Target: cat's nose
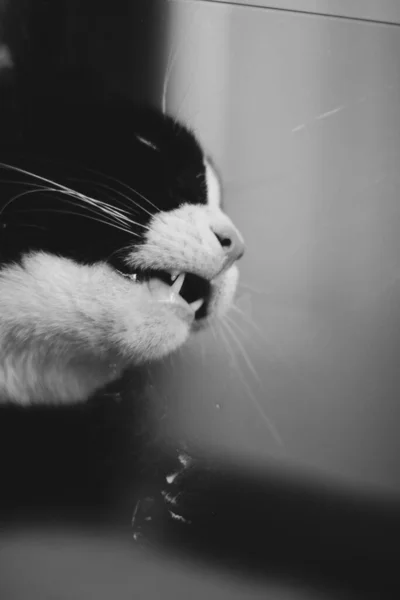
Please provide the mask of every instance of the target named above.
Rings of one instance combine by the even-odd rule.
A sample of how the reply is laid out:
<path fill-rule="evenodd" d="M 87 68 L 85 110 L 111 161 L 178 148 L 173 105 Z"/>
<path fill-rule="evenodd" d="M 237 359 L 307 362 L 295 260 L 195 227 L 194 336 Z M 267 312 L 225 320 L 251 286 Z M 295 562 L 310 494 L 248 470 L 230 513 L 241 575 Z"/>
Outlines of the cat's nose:
<path fill-rule="evenodd" d="M 229 224 L 225 224 L 212 229 L 226 255 L 226 261 L 225 268 L 227 268 L 243 256 L 245 249 L 243 238 L 234 226 Z"/>

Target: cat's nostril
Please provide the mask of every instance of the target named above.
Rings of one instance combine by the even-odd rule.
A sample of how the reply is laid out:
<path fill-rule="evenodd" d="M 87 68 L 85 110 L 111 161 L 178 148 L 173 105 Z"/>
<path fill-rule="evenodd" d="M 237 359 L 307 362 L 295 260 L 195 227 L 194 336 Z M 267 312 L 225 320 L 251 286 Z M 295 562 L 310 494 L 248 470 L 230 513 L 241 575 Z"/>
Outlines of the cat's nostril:
<path fill-rule="evenodd" d="M 216 233 L 215 234 L 218 240 L 223 248 L 230 248 L 232 244 L 232 240 L 228 237 L 224 237 Z"/>
<path fill-rule="evenodd" d="M 244 243 L 238 231 L 232 226 L 227 225 L 227 226 L 217 228 L 213 230 L 215 235 L 224 251 L 227 257 L 227 263 L 228 265 L 232 264 L 243 256 L 244 252 Z"/>

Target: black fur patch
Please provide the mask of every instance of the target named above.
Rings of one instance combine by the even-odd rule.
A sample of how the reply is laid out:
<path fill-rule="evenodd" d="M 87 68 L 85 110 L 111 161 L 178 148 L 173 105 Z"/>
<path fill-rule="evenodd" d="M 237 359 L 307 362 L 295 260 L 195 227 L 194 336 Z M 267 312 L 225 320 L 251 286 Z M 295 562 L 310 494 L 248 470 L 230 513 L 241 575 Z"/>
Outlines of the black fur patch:
<path fill-rule="evenodd" d="M 2 262 L 18 259 L 26 250 L 41 249 L 87 263 L 113 258 L 121 266 L 121 250 L 142 243 L 152 216 L 160 211 L 171 211 L 184 203 L 203 204 L 207 201 L 203 153 L 195 137 L 187 128 L 149 107 L 137 107 L 129 99 L 85 91 L 80 99 L 78 90 L 71 94 L 67 77 L 59 87 L 53 81 L 51 92 L 47 89 L 40 94 L 25 94 L 20 104 L 20 118 L 12 134 L 2 138 L 0 149 L 0 224 L 1 232 L 0 258 Z M 119 211 L 131 221 L 116 219 L 75 195 L 84 195 Z"/>

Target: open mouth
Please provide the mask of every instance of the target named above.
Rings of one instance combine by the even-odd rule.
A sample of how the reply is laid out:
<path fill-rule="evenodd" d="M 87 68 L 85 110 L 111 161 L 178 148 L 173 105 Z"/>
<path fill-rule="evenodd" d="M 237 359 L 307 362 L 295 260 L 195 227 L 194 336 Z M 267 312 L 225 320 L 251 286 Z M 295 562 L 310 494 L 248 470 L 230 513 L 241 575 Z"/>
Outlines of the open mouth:
<path fill-rule="evenodd" d="M 194 314 L 194 319 L 199 320 L 203 318 L 207 315 L 207 309 L 211 294 L 211 283 L 207 280 L 197 275 L 190 273 L 185 273 L 174 270 L 169 271 L 151 270 L 139 270 L 134 273 L 126 276 L 138 282 L 147 282 L 151 291 L 155 293 L 161 299 L 165 299 L 171 302 L 179 302 L 182 306 L 182 301 L 186 304 L 187 308 Z"/>

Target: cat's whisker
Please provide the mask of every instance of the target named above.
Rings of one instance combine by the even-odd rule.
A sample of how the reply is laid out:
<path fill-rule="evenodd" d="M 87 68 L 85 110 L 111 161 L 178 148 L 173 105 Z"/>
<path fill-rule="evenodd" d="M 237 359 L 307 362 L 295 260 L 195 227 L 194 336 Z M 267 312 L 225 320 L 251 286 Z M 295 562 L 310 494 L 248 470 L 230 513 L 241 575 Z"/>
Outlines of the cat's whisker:
<path fill-rule="evenodd" d="M 105 190 L 122 197 L 125 198 L 125 195 L 120 192 L 112 187 L 107 185 L 102 182 L 79 177 L 66 177 L 67 181 L 88 185 L 97 189 L 98 192 L 105 193 Z M 113 201 L 115 201 L 118 205 L 118 210 L 128 215 L 131 211 L 126 208 L 126 203 L 116 197 L 113 197 Z"/>
<path fill-rule="evenodd" d="M 116 219 L 125 224 L 133 221 L 122 214 L 116 209 L 107 203 L 103 201 L 96 199 L 71 189 L 67 188 L 66 190 L 60 190 L 59 193 L 64 194 L 70 197 L 85 203 L 91 207 L 97 210 L 99 214 L 103 214 L 103 213 L 112 218 Z"/>
<path fill-rule="evenodd" d="M 234 320 L 232 316 L 229 313 L 225 315 L 225 319 L 237 330 L 240 335 L 247 338 L 248 336 L 246 331 Z"/>
<path fill-rule="evenodd" d="M 260 329 L 250 316 L 234 303 L 232 303 L 231 308 L 233 310 L 240 316 L 241 316 L 248 325 L 251 326 L 254 331 L 263 342 L 267 344 L 267 341 L 265 337 L 261 334 L 259 329 Z"/>
<path fill-rule="evenodd" d="M 85 170 L 92 173 L 96 175 L 107 179 L 108 180 L 116 182 L 124 188 L 143 199 L 146 202 L 154 208 L 156 213 L 160 213 L 160 208 L 156 206 L 153 202 L 136 189 L 130 186 L 124 182 L 112 176 L 102 173 L 90 168 L 85 167 Z M 129 197 L 130 202 L 140 207 L 133 199 Z"/>
<path fill-rule="evenodd" d="M 126 225 L 126 226 L 130 225 L 139 227 L 143 229 L 150 229 L 146 225 L 139 223 L 131 218 L 122 215 L 116 210 L 111 207 L 106 203 L 98 205 L 99 210 L 107 214 L 112 218 L 116 219 L 122 224 Z"/>
<path fill-rule="evenodd" d="M 86 183 L 92 185 L 97 186 L 120 196 L 126 200 L 130 203 L 134 203 L 136 207 L 152 217 L 155 215 L 136 202 L 129 196 L 101 182 L 96 182 L 88 180 L 77 178 L 70 178 L 68 180 L 82 183 Z M 119 202 L 125 208 L 118 208 L 118 210 L 121 210 L 129 214 L 129 210 L 124 206 L 127 206 Z"/>
<path fill-rule="evenodd" d="M 107 215 L 110 219 L 118 221 L 122 225 L 128 226 L 126 225 L 133 224 L 131 220 L 120 214 L 107 204 L 105 203 L 100 203 L 86 202 L 91 207 L 93 212 L 102 216 Z M 84 200 L 80 195 L 78 197 L 75 193 L 71 194 L 64 192 L 73 199 Z M 64 193 L 63 191 L 59 193 Z M 87 206 L 84 207 L 87 209 Z"/>
<path fill-rule="evenodd" d="M 234 351 L 234 343 L 232 343 L 228 336 L 228 330 L 225 322 L 223 318 L 219 320 L 219 325 L 218 329 L 219 333 L 230 356 L 232 365 L 235 371 L 239 376 L 240 381 L 244 382 L 244 375 Z"/>
<path fill-rule="evenodd" d="M 231 363 L 231 367 L 241 376 L 241 372 L 234 353 L 228 338 L 227 337 L 224 330 L 223 326 L 223 321 L 220 321 L 220 327 L 218 327 L 218 331 L 224 346 L 229 355 Z"/>
<path fill-rule="evenodd" d="M 193 76 L 190 79 L 189 83 L 184 94 L 181 97 L 181 99 L 178 107 L 176 111 L 174 116 L 177 121 L 179 122 L 185 105 L 185 103 L 193 86 L 193 83 L 195 79 L 193 72 Z"/>
<path fill-rule="evenodd" d="M 111 214 L 115 217 L 115 212 L 109 207 L 105 208 L 105 203 L 78 192 L 68 187 L 26 170 L 1 162 L 0 167 L 1 167 L 15 171 L 31 177 L 40 181 L 45 182 L 58 189 L 48 188 L 42 190 L 44 191 L 48 190 L 57 191 L 60 193 L 65 193 L 70 196 L 85 202 L 90 205 L 102 209 L 106 213 Z M 4 205 L 0 213 L 1 215 L 5 209 L 17 197 L 14 197 Z"/>
<path fill-rule="evenodd" d="M 121 225 L 134 225 L 145 229 L 149 229 L 149 227 L 140 223 L 136 222 L 122 214 L 113 207 L 102 201 L 96 200 L 72 190 L 47 187 L 34 184 L 30 184 L 35 188 L 26 190 L 12 197 L 2 208 L 1 215 L 11 203 L 25 196 L 35 193 L 52 193 L 65 195 L 76 200 L 82 201 L 86 204 L 85 209 L 94 213 L 100 216 L 104 216 L 108 217 L 114 221 L 116 220 Z M 64 198 L 60 201 L 69 202 L 75 206 L 75 204 Z"/>
<path fill-rule="evenodd" d="M 140 228 L 149 230 L 150 228 L 148 226 L 133 220 L 132 218 L 125 215 L 120 212 L 119 209 L 116 209 L 111 205 L 101 200 L 94 200 L 87 196 L 81 194 L 77 192 L 73 191 L 70 195 L 66 192 L 59 192 L 64 193 L 76 199 L 85 201 L 89 204 L 97 209 L 99 213 L 104 213 L 110 216 L 111 218 L 116 219 L 122 224 L 127 226 L 130 225 L 140 227 Z"/>
<path fill-rule="evenodd" d="M 152 202 L 145 196 L 135 189 L 130 186 L 127 186 L 131 191 L 154 208 L 157 213 L 160 212 L 160 209 L 156 207 L 156 205 Z M 146 211 L 143 206 L 139 204 L 132 198 L 130 198 L 130 202 L 132 203 L 139 208 L 146 212 L 153 218 L 153 214 L 148 211 Z"/>
<path fill-rule="evenodd" d="M 163 83 L 161 103 L 161 109 L 163 114 L 167 114 L 167 105 L 168 87 L 174 66 L 178 57 L 180 48 L 182 44 L 182 40 L 175 48 L 171 45 L 167 61 L 166 70 Z"/>
<path fill-rule="evenodd" d="M 25 196 L 35 193 L 37 193 L 49 191 L 57 193 L 59 193 L 59 190 L 55 188 L 39 187 L 39 185 L 36 189 L 30 190 L 25 190 L 25 191 L 15 195 L 12 197 L 5 203 L 0 212 L 1 216 L 7 208 L 9 206 L 15 201 Z"/>
<path fill-rule="evenodd" d="M 13 202 L 25 196 L 37 193 L 52 192 L 56 194 L 65 194 L 69 197 L 71 195 L 59 190 L 55 188 L 51 188 L 45 187 L 35 186 L 35 189 L 27 190 L 18 194 L 13 196 L 4 206 L 2 212 Z M 85 206 L 85 210 L 89 211 L 96 215 L 105 216 L 99 210 L 95 210 L 89 206 Z M 74 206 L 76 204 L 66 198 L 61 198 L 60 201 L 68 203 Z M 31 211 L 35 209 L 20 209 L 15 212 L 26 212 L 26 210 Z M 114 225 L 113 221 L 109 221 L 110 226 Z M 41 210 L 45 211 L 48 209 L 43 209 Z"/>
<path fill-rule="evenodd" d="M 96 218 L 88 214 L 80 213 L 73 211 L 68 211 L 68 210 L 53 208 L 55 209 L 47 208 L 41 209 L 24 209 L 18 210 L 18 213 L 30 213 L 47 212 L 78 216 L 78 217 L 82 218 L 86 218 L 113 228 L 119 230 L 132 236 L 140 237 L 139 235 L 125 228 L 121 227 L 110 221 L 105 220 Z"/>
<path fill-rule="evenodd" d="M 33 178 L 51 185 L 52 187 L 45 186 L 40 190 L 37 188 L 38 191 L 55 191 L 61 193 L 63 192 L 85 201 L 89 204 L 98 204 L 98 202 L 94 199 L 79 193 L 65 186 L 54 181 L 41 176 L 34 173 L 15 166 L 0 162 L 0 168 L 2 167 L 8 169 L 24 174 Z M 5 210 L 14 199 L 20 197 L 19 195 L 15 196 L 2 207 L 0 214 Z"/>
<path fill-rule="evenodd" d="M 232 326 L 228 324 L 230 323 L 226 320 L 227 314 L 223 320 L 227 329 L 230 333 L 237 346 L 237 347 L 243 358 L 247 366 L 257 381 L 261 383 L 260 378 L 252 362 L 241 341 L 233 330 Z"/>
<path fill-rule="evenodd" d="M 163 114 L 167 114 L 167 100 L 168 86 L 170 75 L 170 68 L 174 50 L 171 44 L 171 46 L 168 55 L 166 66 L 165 74 L 164 78 L 161 99 L 161 110 Z"/>
<path fill-rule="evenodd" d="M 167 105 L 168 87 L 173 70 L 179 55 L 184 45 L 187 41 L 192 33 L 193 26 L 199 10 L 198 6 L 193 12 L 190 23 L 187 28 L 185 34 L 176 45 L 175 48 L 171 45 L 171 46 L 167 62 L 165 75 L 163 83 L 162 95 L 161 102 L 161 109 L 163 114 L 167 114 Z"/>
<path fill-rule="evenodd" d="M 39 184 L 24 180 L 19 180 L 1 179 L 0 177 L 0 183 L 11 184 L 20 186 L 39 187 L 43 187 Z"/>
<path fill-rule="evenodd" d="M 272 293 L 265 290 L 261 290 L 253 286 L 242 281 L 240 281 L 237 287 L 241 287 L 255 294 L 265 296 L 270 296 L 271 294 Z"/>
<path fill-rule="evenodd" d="M 78 196 L 74 193 L 70 193 L 57 190 L 57 193 L 66 196 L 58 199 L 62 202 L 68 203 L 77 208 L 79 207 L 87 211 L 104 218 L 109 218 L 111 223 L 115 223 L 115 219 L 119 225 L 126 226 L 131 224 L 145 227 L 140 224 L 136 223 L 130 219 L 121 218 L 118 212 L 112 209 L 114 208 L 105 203 L 87 202 L 83 205 L 77 205 L 73 200 L 83 200 L 86 198 L 79 194 Z"/>
<path fill-rule="evenodd" d="M 41 231 L 46 231 L 46 227 L 34 224 L 25 223 L 19 222 L 18 225 L 18 227 L 28 227 L 43 230 Z"/>
<path fill-rule="evenodd" d="M 209 324 L 211 332 L 215 341 L 218 342 L 218 336 L 217 338 L 216 328 L 212 320 L 211 322 L 210 320 Z"/>
<path fill-rule="evenodd" d="M 250 386 L 246 380 L 237 362 L 236 363 L 236 367 L 237 371 L 240 375 L 240 380 L 243 386 L 247 393 L 249 398 L 257 409 L 262 418 L 276 443 L 280 446 L 284 446 L 283 441 L 275 425 L 274 424 L 265 412 Z M 232 335 L 232 331 L 225 320 L 221 320 L 221 326 L 225 326 L 226 332 Z M 231 338 L 236 342 L 237 342 L 237 338 Z M 257 377 L 258 382 L 260 382 L 259 377 Z"/>
<path fill-rule="evenodd" d="M 85 198 L 94 202 L 108 206 L 108 203 L 104 203 L 104 201 L 92 198 L 56 182 L 45 178 L 34 173 L 5 163 L 0 163 L 0 167 L 7 168 L 21 173 L 33 178 L 48 182 L 60 189 L 68 190 L 72 193 L 76 194 L 77 197 Z M 95 182 L 78 178 L 71 178 L 68 180 L 85 183 L 89 183 L 92 185 L 97 185 L 115 193 L 126 199 L 129 203 L 133 203 L 136 207 L 152 217 L 155 215 L 146 209 L 140 204 L 136 202 L 133 198 L 101 182 Z M 136 195 L 140 196 L 143 200 L 151 205 L 157 213 L 160 212 L 158 207 L 152 203 L 149 199 L 136 190 L 128 186 L 124 183 L 118 180 L 114 180 L 117 182 L 131 191 Z M 19 185 L 31 185 L 29 186 L 39 185 L 30 182 L 5 180 L 6 183 L 11 183 Z M 130 211 L 126 207 L 115 209 L 116 210 L 126 212 L 128 216 Z M 112 180 L 115 179 L 103 174 L 97 173 L 97 174 Z M 91 169 L 84 169 L 95 173 L 97 172 Z M 120 214 L 121 218 L 130 218 Z"/>
<path fill-rule="evenodd" d="M 62 185 L 54 181 L 39 175 L 16 166 L 1 162 L 0 163 L 0 168 L 8 169 L 22 174 L 32 178 L 46 183 L 56 187 L 60 190 L 60 189 L 71 191 L 68 187 Z"/>
<path fill-rule="evenodd" d="M 232 303 L 230 308 L 234 311 L 236 315 L 242 319 L 243 324 L 250 327 L 252 331 L 256 334 L 258 341 L 257 345 L 269 360 L 273 359 L 281 361 L 285 359 L 284 355 L 279 351 L 275 344 L 271 343 L 271 340 L 261 333 L 260 326 L 244 311 L 234 303 Z M 234 320 L 231 311 L 230 317 Z"/>

